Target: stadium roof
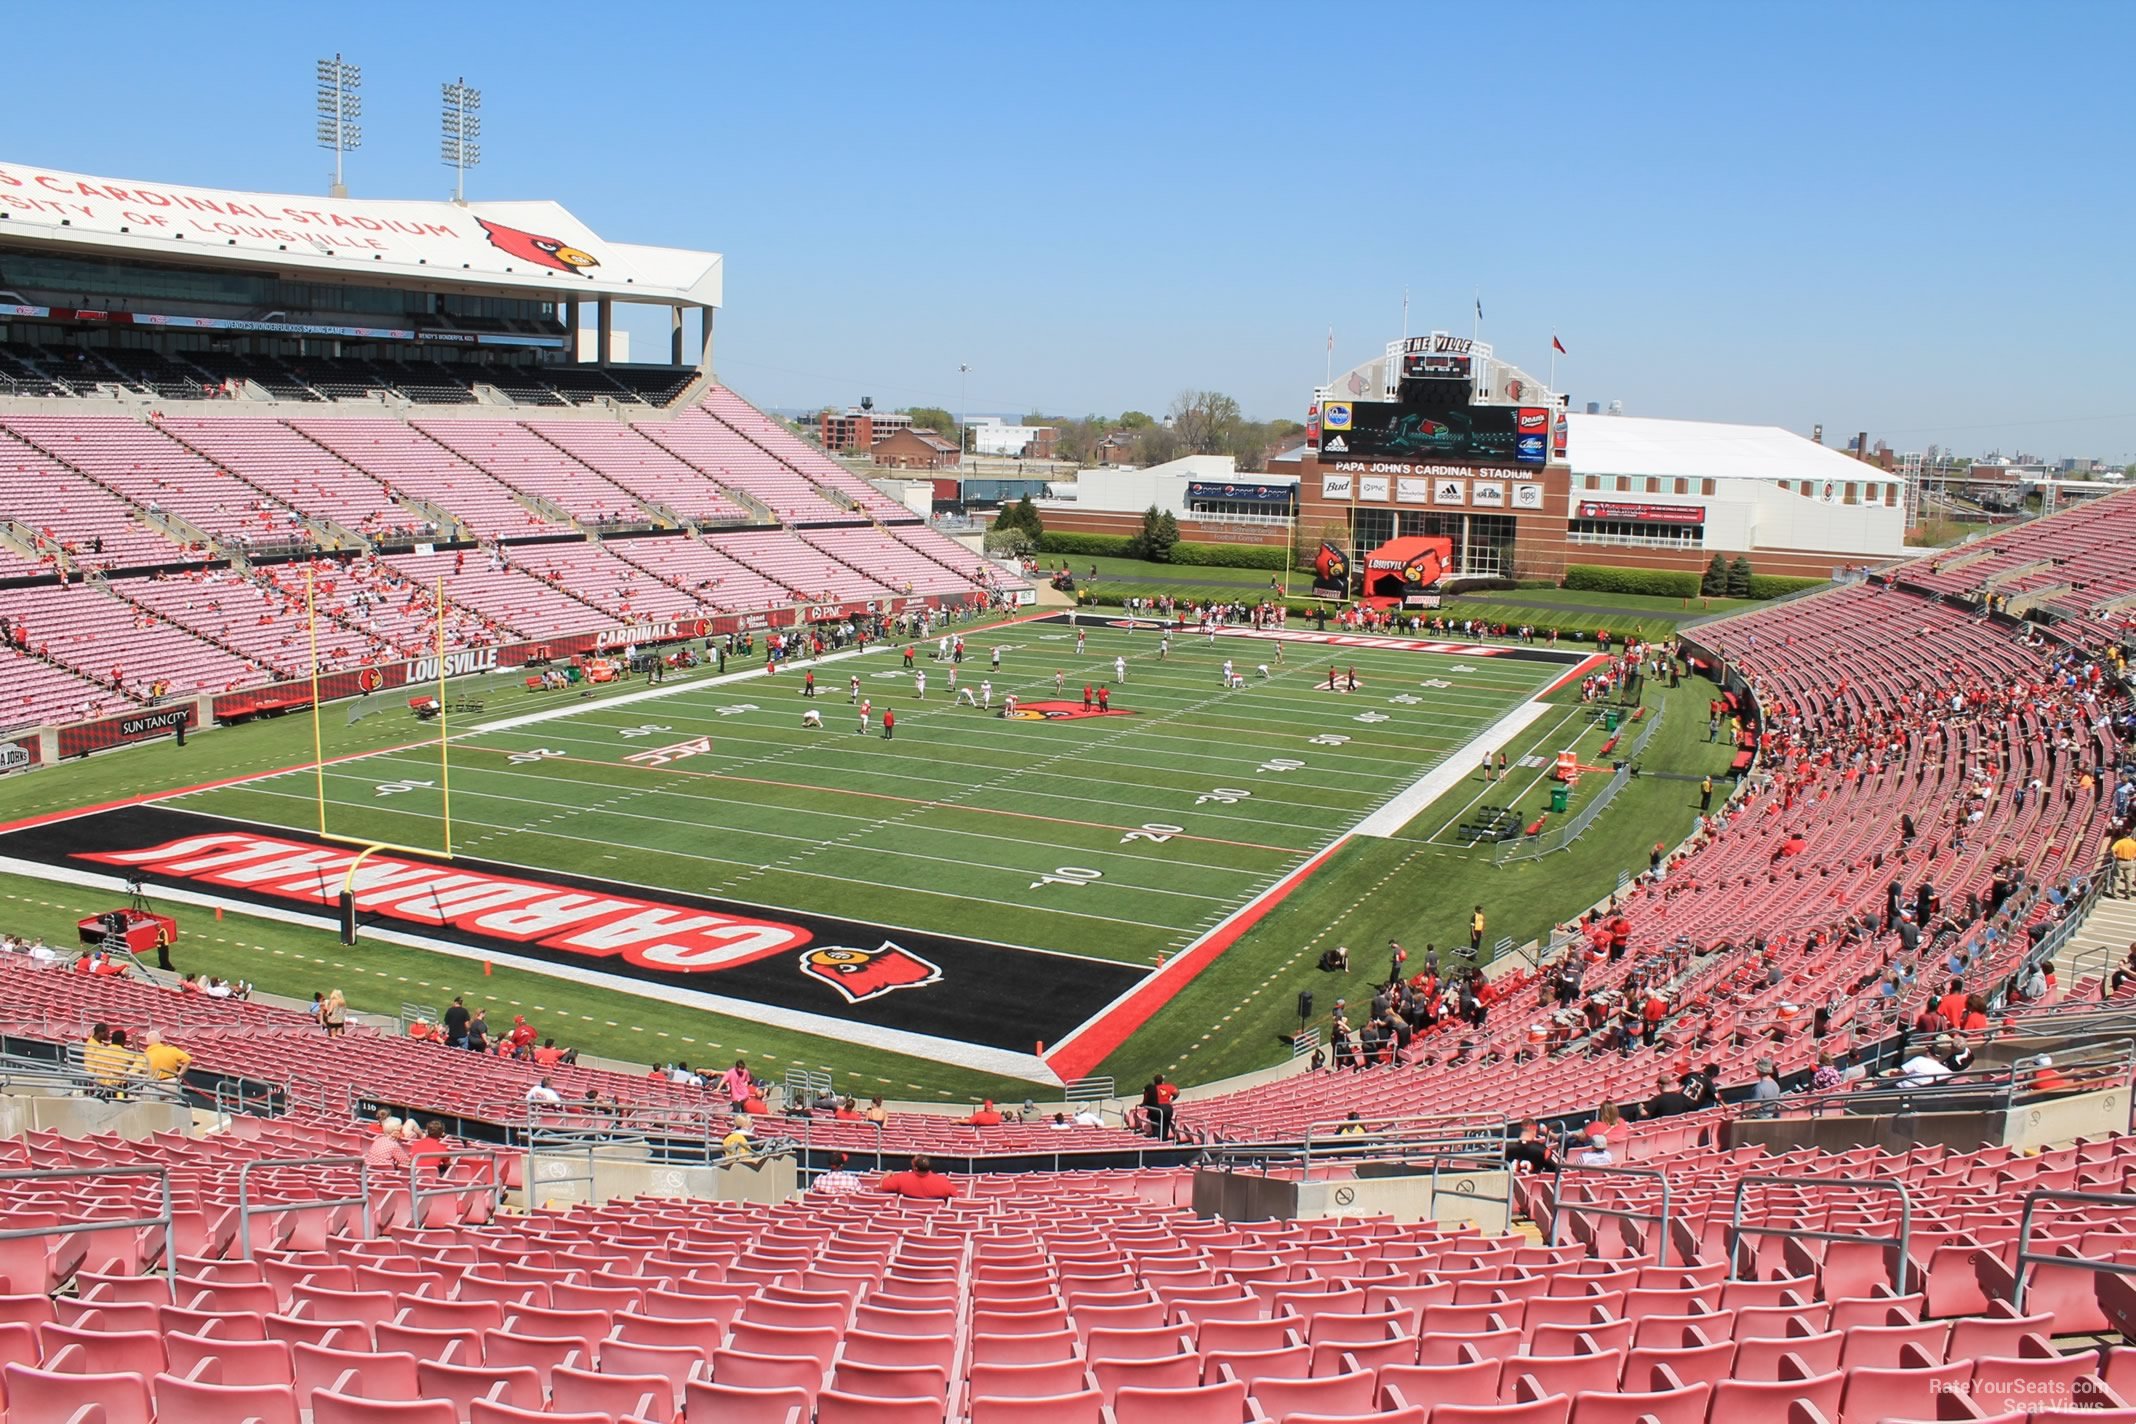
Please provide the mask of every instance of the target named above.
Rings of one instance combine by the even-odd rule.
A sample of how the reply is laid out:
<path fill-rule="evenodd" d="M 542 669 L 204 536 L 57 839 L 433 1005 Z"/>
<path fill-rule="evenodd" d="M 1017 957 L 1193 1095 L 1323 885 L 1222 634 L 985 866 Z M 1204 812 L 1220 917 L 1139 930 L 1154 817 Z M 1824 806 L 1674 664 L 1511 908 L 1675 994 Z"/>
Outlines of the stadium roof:
<path fill-rule="evenodd" d="M 34 166 L 0 163 L 0 244 L 32 244 L 82 254 L 229 266 L 376 283 L 411 282 L 427 287 L 463 286 L 566 298 L 607 297 L 657 304 L 717 307 L 722 297 L 723 259 L 714 253 L 606 241 L 554 201 L 470 202 L 341 199 L 230 191 L 89 176 Z"/>
<path fill-rule="evenodd" d="M 1570 413 L 1567 459 L 1573 475 L 1631 475 L 1692 478 L 1780 480 L 1860 480 L 1891 475 L 1780 427 L 1636 417 Z"/>

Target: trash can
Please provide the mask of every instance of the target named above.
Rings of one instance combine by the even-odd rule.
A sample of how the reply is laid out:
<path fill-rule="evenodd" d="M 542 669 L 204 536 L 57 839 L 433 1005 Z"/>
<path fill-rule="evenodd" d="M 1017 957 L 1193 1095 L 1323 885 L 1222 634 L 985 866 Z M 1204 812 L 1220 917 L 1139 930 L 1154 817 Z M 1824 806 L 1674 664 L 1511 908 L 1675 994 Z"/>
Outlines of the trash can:
<path fill-rule="evenodd" d="M 1567 810 L 1569 798 L 1569 788 L 1567 784 L 1560 782 L 1552 785 L 1550 792 L 1550 810 L 1555 813 L 1562 813 Z"/>
<path fill-rule="evenodd" d="M 1613 734 L 1619 730 L 1621 712 L 1615 708 L 1610 708 L 1605 711 L 1605 727 L 1607 731 Z"/>

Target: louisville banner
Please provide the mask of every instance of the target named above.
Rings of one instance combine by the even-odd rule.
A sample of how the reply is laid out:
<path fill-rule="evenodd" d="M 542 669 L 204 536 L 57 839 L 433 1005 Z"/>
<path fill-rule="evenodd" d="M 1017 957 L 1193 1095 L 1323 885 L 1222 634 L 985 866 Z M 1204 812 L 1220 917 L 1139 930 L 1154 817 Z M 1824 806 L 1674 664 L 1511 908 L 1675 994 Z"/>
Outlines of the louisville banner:
<path fill-rule="evenodd" d="M 483 952 L 590 970 L 752 1002 L 1017 1052 L 1059 1040 L 1145 976 L 1144 968 L 460 857 L 448 861 L 381 850 L 356 866 L 352 890 L 360 923 Z M 0 856 L 73 871 L 139 877 L 146 886 L 181 887 L 233 903 L 297 909 L 331 919 L 359 850 L 298 833 L 143 804 L 0 832 Z"/>

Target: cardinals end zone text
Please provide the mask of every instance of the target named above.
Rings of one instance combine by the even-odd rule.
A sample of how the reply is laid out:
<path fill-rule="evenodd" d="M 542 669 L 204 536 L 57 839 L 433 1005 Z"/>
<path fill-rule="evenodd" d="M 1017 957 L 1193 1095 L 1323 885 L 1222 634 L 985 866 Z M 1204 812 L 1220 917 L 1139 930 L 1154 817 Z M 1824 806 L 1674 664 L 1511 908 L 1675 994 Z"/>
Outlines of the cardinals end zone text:
<path fill-rule="evenodd" d="M 350 886 L 360 912 L 420 925 L 448 925 L 484 938 L 542 946 L 591 957 L 619 956 L 631 963 L 673 971 L 716 972 L 800 948 L 800 970 L 855 1003 L 895 990 L 940 982 L 941 968 L 887 941 L 878 950 L 810 946 L 813 935 L 798 925 L 675 906 L 618 894 L 584 893 L 549 884 L 377 854 L 357 868 Z M 357 854 L 258 834 L 220 832 L 189 836 L 139 850 L 87 854 L 84 859 L 187 881 L 233 887 L 315 905 L 336 905 Z"/>
<path fill-rule="evenodd" d="M 495 959 L 730 1015 L 802 1015 L 798 1031 L 835 1034 L 834 1023 L 993 1052 L 1028 1054 L 1034 1042 L 1057 1043 L 1147 977 L 1148 967 L 971 937 L 917 925 L 887 924 L 813 908 L 724 899 L 669 885 L 638 884 L 463 855 L 449 861 L 378 849 L 355 872 L 359 954 L 371 933 L 473 959 Z M 329 926 L 337 917 L 339 894 L 360 846 L 325 841 L 302 829 L 261 826 L 151 802 L 0 825 L 0 866 L 76 886 L 91 872 L 116 887 L 128 877 L 214 902 Z"/>

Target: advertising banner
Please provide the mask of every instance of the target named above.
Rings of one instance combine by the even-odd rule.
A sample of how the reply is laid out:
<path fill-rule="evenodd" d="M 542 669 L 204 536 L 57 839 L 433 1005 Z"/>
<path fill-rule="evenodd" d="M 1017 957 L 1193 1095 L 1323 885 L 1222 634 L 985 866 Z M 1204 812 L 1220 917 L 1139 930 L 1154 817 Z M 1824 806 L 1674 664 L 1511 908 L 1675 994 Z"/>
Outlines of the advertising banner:
<path fill-rule="evenodd" d="M 1517 510 L 1532 511 L 1540 511 L 1544 506 L 1544 488 L 1541 484 L 1531 483 L 1515 483 L 1512 487 L 1512 507 Z"/>
<path fill-rule="evenodd" d="M 40 759 L 39 745 L 34 737 L 21 740 L 0 741 L 0 774 L 27 769 L 38 764 Z"/>
<path fill-rule="evenodd" d="M 1678 525 L 1699 525 L 1704 523 L 1705 511 L 1704 506 L 1682 506 L 1579 500 L 1574 507 L 1573 517 L 1583 519 L 1658 523 Z"/>
<path fill-rule="evenodd" d="M 63 758 L 176 734 L 182 726 L 187 731 L 198 730 L 198 704 L 188 702 L 183 704 L 143 710 L 121 716 L 100 719 L 59 728 L 57 753 Z"/>
<path fill-rule="evenodd" d="M 1396 479 L 1396 503 L 1424 504 L 1430 502 L 1432 481 L 1427 479 L 1403 476 Z"/>
<path fill-rule="evenodd" d="M 1385 502 L 1389 494 L 1389 482 L 1386 476 L 1362 476 L 1358 482 L 1358 497 L 1363 501 Z"/>
<path fill-rule="evenodd" d="M 1506 485 L 1499 481 L 1478 481 L 1471 486 L 1471 501 L 1474 506 L 1481 508 L 1504 508 L 1506 503 Z"/>
<path fill-rule="evenodd" d="M 1322 454 L 1362 458 L 1528 461 L 1519 427 L 1522 410 L 1514 407 L 1448 405 L 1430 409 L 1402 402 L 1353 402 L 1350 428 L 1340 433 L 1328 431 L 1323 420 Z M 1533 463 L 1543 463 L 1547 457 L 1547 427 L 1534 433 Z"/>
<path fill-rule="evenodd" d="M 1321 495 L 1324 500 L 1349 500 L 1352 496 L 1352 477 L 1346 474 L 1322 474 Z"/>
<path fill-rule="evenodd" d="M 1249 483 L 1190 481 L 1187 487 L 1188 501 L 1216 501 L 1274 505 L 1288 505 L 1296 487 L 1288 483 Z"/>
<path fill-rule="evenodd" d="M 1432 503 L 1442 505 L 1462 505 L 1466 503 L 1466 486 L 1463 481 L 1442 479 L 1434 482 L 1433 486 Z"/>

